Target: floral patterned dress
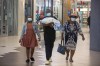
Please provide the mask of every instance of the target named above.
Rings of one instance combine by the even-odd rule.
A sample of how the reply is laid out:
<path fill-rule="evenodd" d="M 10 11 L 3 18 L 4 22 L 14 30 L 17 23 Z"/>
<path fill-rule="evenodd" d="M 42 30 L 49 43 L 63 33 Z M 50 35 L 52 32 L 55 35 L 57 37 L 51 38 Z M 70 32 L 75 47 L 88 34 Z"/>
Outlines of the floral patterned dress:
<path fill-rule="evenodd" d="M 66 22 L 64 25 L 64 29 L 63 30 L 65 34 L 64 36 L 65 38 L 65 43 L 66 49 L 71 50 L 75 50 L 76 49 L 77 39 L 78 33 L 81 34 L 82 34 L 82 31 L 80 25 L 75 21 L 72 25 L 70 22 Z"/>

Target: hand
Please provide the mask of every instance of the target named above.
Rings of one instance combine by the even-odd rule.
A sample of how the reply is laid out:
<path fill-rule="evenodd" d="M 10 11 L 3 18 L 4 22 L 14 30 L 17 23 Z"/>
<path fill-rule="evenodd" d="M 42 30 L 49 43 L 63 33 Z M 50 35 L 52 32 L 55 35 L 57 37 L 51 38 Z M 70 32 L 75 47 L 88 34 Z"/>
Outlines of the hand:
<path fill-rule="evenodd" d="M 85 39 L 83 36 L 82 38 L 83 42 Z"/>

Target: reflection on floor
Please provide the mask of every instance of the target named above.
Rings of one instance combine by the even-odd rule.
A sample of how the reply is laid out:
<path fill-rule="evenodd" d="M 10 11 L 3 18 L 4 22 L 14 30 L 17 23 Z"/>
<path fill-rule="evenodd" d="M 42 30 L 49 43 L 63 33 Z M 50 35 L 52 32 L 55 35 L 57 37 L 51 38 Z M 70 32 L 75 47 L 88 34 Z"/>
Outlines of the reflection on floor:
<path fill-rule="evenodd" d="M 26 61 L 25 48 L 21 47 L 19 43 L 18 42 L 18 38 L 20 37 L 16 36 L 13 36 L 15 37 L 0 37 L 0 66 L 45 66 L 45 53 L 43 38 L 42 41 L 38 44 L 40 44 L 40 47 L 37 47 L 35 50 L 34 56 L 35 60 L 35 62 L 34 63 L 26 64 L 25 59 Z M 90 51 L 89 48 L 89 34 L 87 29 L 84 29 L 84 33 L 86 40 L 84 41 L 81 40 L 81 36 L 78 37 L 78 42 L 76 51 L 73 60 L 74 58 L 74 62 L 73 63 L 69 63 L 71 62 L 65 60 L 65 57 L 67 56 L 59 54 L 57 51 L 58 44 L 60 43 L 60 39 L 59 35 L 61 34 L 57 33 L 57 38 L 55 42 L 55 46 L 53 51 L 53 55 L 52 58 L 53 62 L 49 65 L 47 66 L 100 66 L 100 52 Z"/>

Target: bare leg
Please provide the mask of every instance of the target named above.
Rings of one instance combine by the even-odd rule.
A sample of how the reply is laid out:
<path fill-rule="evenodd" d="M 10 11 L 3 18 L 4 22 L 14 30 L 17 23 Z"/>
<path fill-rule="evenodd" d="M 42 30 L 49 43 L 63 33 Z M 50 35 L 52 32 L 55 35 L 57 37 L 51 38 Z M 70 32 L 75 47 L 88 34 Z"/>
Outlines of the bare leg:
<path fill-rule="evenodd" d="M 31 62 L 34 62 L 35 60 L 33 57 L 34 52 L 34 48 L 31 48 L 31 58 L 30 56 Z"/>
<path fill-rule="evenodd" d="M 27 59 L 31 58 L 30 57 L 30 48 L 27 47 L 26 50 Z"/>
<path fill-rule="evenodd" d="M 34 48 L 31 48 L 31 59 L 33 56 L 34 52 Z"/>
<path fill-rule="evenodd" d="M 67 50 L 66 53 L 67 53 L 66 58 L 67 61 L 68 59 L 70 50 Z"/>
<path fill-rule="evenodd" d="M 73 62 L 73 58 L 75 51 L 76 50 L 71 50 L 70 55 L 70 62 Z"/>

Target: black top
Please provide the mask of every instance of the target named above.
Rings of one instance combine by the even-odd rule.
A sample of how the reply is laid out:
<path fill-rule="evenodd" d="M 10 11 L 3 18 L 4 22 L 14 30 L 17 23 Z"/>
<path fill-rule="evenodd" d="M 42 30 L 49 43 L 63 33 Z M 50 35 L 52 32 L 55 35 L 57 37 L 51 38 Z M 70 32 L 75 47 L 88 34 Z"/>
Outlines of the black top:
<path fill-rule="evenodd" d="M 50 42 L 54 42 L 55 41 L 56 33 L 56 32 L 53 27 L 47 26 L 43 26 L 44 32 L 44 38 L 45 42 L 48 42 L 46 43 Z M 52 16 L 47 16 L 43 18 L 43 19 L 47 17 L 52 17 L 56 19 L 58 19 L 56 17 Z"/>

